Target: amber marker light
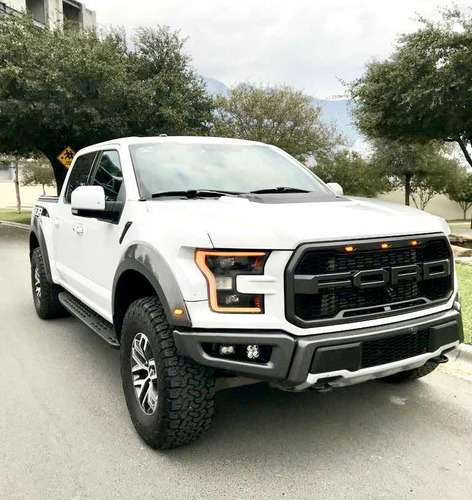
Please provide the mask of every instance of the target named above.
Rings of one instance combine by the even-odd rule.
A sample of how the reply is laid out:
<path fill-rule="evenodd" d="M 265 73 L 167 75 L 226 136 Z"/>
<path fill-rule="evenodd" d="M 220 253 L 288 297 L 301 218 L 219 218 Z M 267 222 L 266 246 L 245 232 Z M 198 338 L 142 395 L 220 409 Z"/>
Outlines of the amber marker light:
<path fill-rule="evenodd" d="M 262 313 L 262 305 L 259 301 L 255 307 L 222 306 L 218 304 L 218 299 L 216 277 L 212 271 L 208 266 L 207 257 L 219 257 L 231 259 L 231 258 L 250 257 L 255 258 L 258 266 L 267 255 L 266 252 L 223 251 L 201 250 L 197 250 L 195 256 L 195 262 L 205 277 L 208 285 L 209 301 L 210 308 L 215 312 L 226 313 Z"/>
<path fill-rule="evenodd" d="M 419 241 L 417 240 L 412 240 L 410 243 L 411 246 L 417 246 L 419 245 Z"/>
<path fill-rule="evenodd" d="M 173 314 L 176 316 L 180 316 L 184 315 L 184 310 L 179 308 L 177 308 L 173 310 Z"/>
<path fill-rule="evenodd" d="M 354 247 L 350 245 L 349 246 L 345 246 L 345 248 L 344 248 L 346 252 L 350 253 L 354 251 Z"/>
<path fill-rule="evenodd" d="M 380 244 L 381 249 L 386 249 L 390 248 L 390 244 L 386 242 L 384 242 Z"/>

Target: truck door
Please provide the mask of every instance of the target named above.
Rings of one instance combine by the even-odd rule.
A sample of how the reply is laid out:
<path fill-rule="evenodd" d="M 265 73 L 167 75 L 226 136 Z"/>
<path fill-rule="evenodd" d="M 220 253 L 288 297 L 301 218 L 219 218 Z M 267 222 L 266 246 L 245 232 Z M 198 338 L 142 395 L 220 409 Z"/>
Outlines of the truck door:
<path fill-rule="evenodd" d="M 123 212 L 126 211 L 125 201 L 126 197 L 125 185 L 123 181 L 122 164 L 118 150 L 108 149 L 100 152 L 97 157 L 94 168 L 89 180 L 89 185 L 103 186 L 107 208 L 112 207 L 120 213 L 117 219 L 104 218 L 89 218 L 74 216 L 83 225 L 83 232 L 81 236 L 81 245 L 86 259 L 81 261 L 81 266 L 78 271 L 87 287 L 94 304 L 90 306 L 110 321 L 112 317 L 112 295 L 113 281 L 121 256 L 119 240 L 127 221 Z"/>

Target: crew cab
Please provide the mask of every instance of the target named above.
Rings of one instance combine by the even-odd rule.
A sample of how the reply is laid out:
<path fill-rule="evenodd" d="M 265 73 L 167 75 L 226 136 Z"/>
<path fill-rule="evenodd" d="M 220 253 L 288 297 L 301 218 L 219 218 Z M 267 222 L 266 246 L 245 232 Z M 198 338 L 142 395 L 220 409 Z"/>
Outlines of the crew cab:
<path fill-rule="evenodd" d="M 31 271 L 34 305 L 40 318 L 49 319 L 72 313 L 112 346 L 120 349 L 122 385 L 130 416 L 139 435 L 156 449 L 176 447 L 192 441 L 208 428 L 213 414 L 215 387 L 225 380 L 265 381 L 285 391 L 324 390 L 380 378 L 394 383 L 419 378 L 433 371 L 463 339 L 460 305 L 447 224 L 441 218 L 407 207 L 382 201 L 344 196 L 339 184 L 326 185 L 307 168 L 279 148 L 257 142 L 207 137 L 128 137 L 91 146 L 77 152 L 59 197 L 40 197 L 32 214 L 30 241 Z"/>

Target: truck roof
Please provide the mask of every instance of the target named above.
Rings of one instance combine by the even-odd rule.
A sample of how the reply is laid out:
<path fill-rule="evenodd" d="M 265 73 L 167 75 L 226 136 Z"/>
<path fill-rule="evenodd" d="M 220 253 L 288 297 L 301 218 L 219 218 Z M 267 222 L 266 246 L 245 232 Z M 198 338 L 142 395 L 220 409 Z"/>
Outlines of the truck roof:
<path fill-rule="evenodd" d="M 129 137 L 119 138 L 91 145 L 80 150 L 79 152 L 83 153 L 107 146 L 117 145 L 126 146 L 143 143 L 168 143 L 191 144 L 214 144 L 229 145 L 233 144 L 246 145 L 263 145 L 263 143 L 259 142 L 238 139 L 200 136 L 152 136 L 148 137 Z"/>

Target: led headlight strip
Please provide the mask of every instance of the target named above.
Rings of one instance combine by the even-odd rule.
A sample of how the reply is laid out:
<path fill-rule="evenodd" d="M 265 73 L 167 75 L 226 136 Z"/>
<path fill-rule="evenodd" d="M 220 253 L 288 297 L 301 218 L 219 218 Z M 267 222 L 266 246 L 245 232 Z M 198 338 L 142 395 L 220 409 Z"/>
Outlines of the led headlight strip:
<path fill-rule="evenodd" d="M 241 294 L 236 291 L 236 280 L 238 275 L 257 275 L 263 274 L 265 262 L 268 256 L 268 252 L 258 251 L 231 251 L 197 250 L 195 257 L 196 263 L 206 279 L 208 286 L 210 308 L 215 312 L 228 313 L 263 313 L 263 295 Z"/>

